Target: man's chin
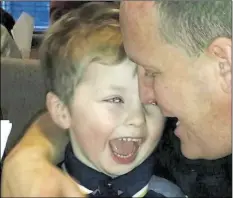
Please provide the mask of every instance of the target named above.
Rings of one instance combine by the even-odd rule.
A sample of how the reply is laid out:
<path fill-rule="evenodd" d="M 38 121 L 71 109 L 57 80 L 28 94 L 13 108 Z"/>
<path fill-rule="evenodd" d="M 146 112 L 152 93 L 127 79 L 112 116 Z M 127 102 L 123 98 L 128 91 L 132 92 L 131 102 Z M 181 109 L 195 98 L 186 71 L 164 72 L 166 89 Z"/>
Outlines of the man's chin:
<path fill-rule="evenodd" d="M 231 151 L 223 153 L 214 153 L 208 152 L 210 153 L 205 152 L 205 153 L 203 152 L 199 149 L 195 149 L 190 146 L 191 145 L 186 145 L 182 143 L 181 144 L 181 151 L 184 157 L 191 160 L 215 160 L 226 157 L 232 154 L 232 152 Z"/>
<path fill-rule="evenodd" d="M 190 145 L 187 145 L 181 142 L 181 151 L 184 157 L 188 158 L 186 159 L 194 160 L 201 159 L 200 152 L 199 152 L 192 148 L 191 147 Z"/>

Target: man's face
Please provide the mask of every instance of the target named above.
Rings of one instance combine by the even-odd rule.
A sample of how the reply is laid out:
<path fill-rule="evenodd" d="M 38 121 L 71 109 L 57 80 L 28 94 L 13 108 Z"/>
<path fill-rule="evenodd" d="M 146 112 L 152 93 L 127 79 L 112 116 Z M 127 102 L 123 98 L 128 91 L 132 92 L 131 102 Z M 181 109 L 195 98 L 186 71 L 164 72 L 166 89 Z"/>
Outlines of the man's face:
<path fill-rule="evenodd" d="M 88 67 L 83 79 L 76 89 L 71 108 L 70 130 L 71 134 L 71 139 L 75 155 L 84 163 L 93 168 L 112 176 L 116 176 L 124 174 L 130 171 L 144 161 L 152 152 L 160 139 L 163 130 L 164 122 L 164 118 L 157 106 L 149 105 L 142 105 L 139 98 L 138 85 L 138 80 L 136 72 L 136 65 L 128 60 L 118 65 L 112 66 L 106 66 L 94 63 Z"/>
<path fill-rule="evenodd" d="M 156 101 L 164 116 L 171 117 L 177 117 L 179 120 L 175 133 L 181 139 L 181 149 L 183 154 L 190 159 L 202 158 L 211 159 L 222 157 L 231 153 L 231 128 L 230 124 L 231 110 L 231 101 L 222 97 L 216 72 L 213 68 L 216 68 L 216 62 L 204 55 L 195 59 L 188 56 L 182 49 L 166 43 L 160 36 L 158 29 L 159 20 L 156 14 L 156 9 L 154 3 L 150 1 L 144 2 L 130 2 L 125 1 L 121 6 L 120 18 L 125 48 L 128 55 L 139 67 L 139 86 L 140 98 L 143 103 L 148 103 L 152 101 Z"/>

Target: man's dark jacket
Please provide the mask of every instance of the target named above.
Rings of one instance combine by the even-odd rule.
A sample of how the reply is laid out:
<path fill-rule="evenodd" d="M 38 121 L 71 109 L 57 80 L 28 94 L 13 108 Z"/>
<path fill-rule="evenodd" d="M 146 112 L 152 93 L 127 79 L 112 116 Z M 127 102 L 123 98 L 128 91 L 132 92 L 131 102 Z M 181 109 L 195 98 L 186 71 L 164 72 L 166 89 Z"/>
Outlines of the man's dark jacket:
<path fill-rule="evenodd" d="M 167 125 L 161 141 L 155 153 L 157 160 L 156 159 L 157 164 L 155 167 L 155 174 L 166 178 L 172 181 L 178 185 L 182 189 L 184 193 L 190 197 L 219 197 L 232 197 L 232 155 L 226 157 L 221 159 L 215 160 L 190 160 L 184 157 L 181 152 L 180 147 L 180 141 L 174 134 L 175 123 L 175 119 L 169 119 Z"/>

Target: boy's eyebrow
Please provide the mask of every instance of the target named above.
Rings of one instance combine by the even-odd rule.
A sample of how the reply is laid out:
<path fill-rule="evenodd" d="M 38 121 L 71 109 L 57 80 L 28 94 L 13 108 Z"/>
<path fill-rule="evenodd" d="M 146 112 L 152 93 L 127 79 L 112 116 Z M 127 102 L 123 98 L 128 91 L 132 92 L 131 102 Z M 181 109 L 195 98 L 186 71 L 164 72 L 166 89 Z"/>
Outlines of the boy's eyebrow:
<path fill-rule="evenodd" d="M 134 64 L 135 62 L 136 68 L 134 69 L 133 76 L 134 77 L 137 75 L 139 64 L 136 62 L 130 57 L 128 57 L 130 61 L 132 61 Z"/>
<path fill-rule="evenodd" d="M 137 76 L 138 70 L 138 65 L 136 63 L 136 66 L 133 72 L 133 77 Z"/>
<path fill-rule="evenodd" d="M 123 92 L 127 91 L 126 90 L 126 88 L 122 86 L 111 85 L 110 88 L 112 90 Z"/>

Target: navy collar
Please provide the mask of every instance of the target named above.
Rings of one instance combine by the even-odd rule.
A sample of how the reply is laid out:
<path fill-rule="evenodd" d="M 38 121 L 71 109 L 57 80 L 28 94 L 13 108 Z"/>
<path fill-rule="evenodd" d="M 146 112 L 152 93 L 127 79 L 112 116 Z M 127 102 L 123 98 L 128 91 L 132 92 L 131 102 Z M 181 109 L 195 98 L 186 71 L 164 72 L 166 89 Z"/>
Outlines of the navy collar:
<path fill-rule="evenodd" d="M 139 191 L 148 184 L 153 174 L 154 162 L 155 162 L 153 154 L 149 157 L 140 165 L 127 174 L 112 179 L 112 178 L 89 167 L 84 164 L 76 158 L 73 152 L 70 142 L 67 146 L 65 154 L 65 159 L 64 163 L 67 173 L 79 182 L 79 184 L 90 190 L 95 192 L 98 191 L 103 194 L 107 196 L 113 195 L 109 191 L 114 191 L 119 193 L 126 197 L 132 196 Z"/>

